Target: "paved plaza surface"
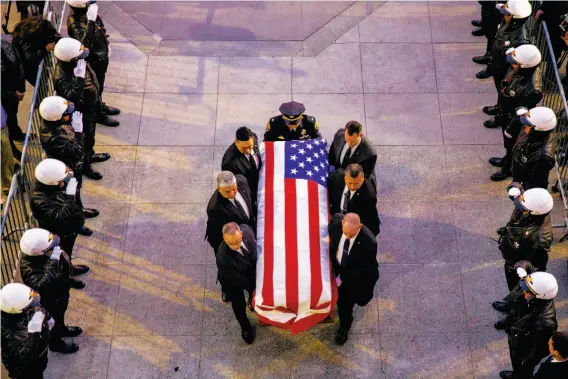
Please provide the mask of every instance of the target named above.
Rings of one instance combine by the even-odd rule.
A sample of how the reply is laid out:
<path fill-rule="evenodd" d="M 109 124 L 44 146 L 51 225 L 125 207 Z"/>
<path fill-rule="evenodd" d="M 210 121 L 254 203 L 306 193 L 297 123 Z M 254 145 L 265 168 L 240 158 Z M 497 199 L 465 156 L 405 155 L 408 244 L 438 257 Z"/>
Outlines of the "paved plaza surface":
<path fill-rule="evenodd" d="M 494 83 L 473 78 L 479 68 L 470 58 L 484 51 L 483 39 L 471 36 L 469 21 L 479 16 L 478 2 L 312 2 L 184 3 L 100 2 L 101 14 L 111 34 L 112 54 L 104 100 L 122 109 L 119 128 L 98 127 L 96 151 L 112 153 L 112 160 L 98 165 L 105 178 L 97 182 L 87 180 L 83 196 L 87 204 L 102 211 L 99 217 L 87 221 L 95 235 L 77 239 L 77 261 L 91 266 L 84 291 L 73 290 L 66 322 L 84 328 L 78 353 L 68 356 L 52 353 L 45 378 L 118 379 L 213 378 L 497 378 L 499 370 L 510 368 L 505 334 L 491 327 L 500 316 L 489 304 L 507 293 L 495 230 L 507 221 L 513 206 L 505 191 L 506 182 L 492 183 L 488 176 L 494 171 L 486 159 L 503 154 L 500 131 L 484 129 L 482 106 L 496 103 Z M 346 345 L 339 347 L 332 341 L 337 325 L 323 324 L 297 336 L 273 327 L 259 327 L 254 345 L 245 345 L 229 304 L 222 304 L 213 253 L 204 239 L 207 201 L 215 189 L 214 178 L 220 167 L 220 158 L 233 139 L 235 128 L 246 124 L 261 137 L 268 118 L 277 114 L 281 103 L 292 99 L 306 104 L 307 114 L 317 117 L 323 135 L 328 139 L 350 119 L 364 123 L 366 135 L 377 145 L 378 210 L 383 224 L 379 240 L 380 277 L 374 300 L 367 307 L 355 309 L 355 322 Z M 556 305 L 561 328 L 568 328 L 567 247 L 555 244 L 549 266 L 562 287 Z M 553 220 L 560 223 L 563 211 L 557 206 Z M 555 229 L 556 240 L 565 230 Z"/>

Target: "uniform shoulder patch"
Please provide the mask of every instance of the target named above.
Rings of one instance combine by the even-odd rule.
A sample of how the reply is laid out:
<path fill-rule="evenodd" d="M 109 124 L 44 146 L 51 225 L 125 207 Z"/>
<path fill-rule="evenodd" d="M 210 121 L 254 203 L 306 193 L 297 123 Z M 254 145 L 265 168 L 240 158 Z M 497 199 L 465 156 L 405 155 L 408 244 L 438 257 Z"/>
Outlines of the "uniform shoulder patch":
<path fill-rule="evenodd" d="M 314 128 L 316 131 L 319 130 L 319 126 L 317 122 L 316 123 L 315 121 Z"/>
<path fill-rule="evenodd" d="M 271 127 L 270 128 L 270 123 L 269 121 L 266 125 L 266 131 L 270 131 Z"/>

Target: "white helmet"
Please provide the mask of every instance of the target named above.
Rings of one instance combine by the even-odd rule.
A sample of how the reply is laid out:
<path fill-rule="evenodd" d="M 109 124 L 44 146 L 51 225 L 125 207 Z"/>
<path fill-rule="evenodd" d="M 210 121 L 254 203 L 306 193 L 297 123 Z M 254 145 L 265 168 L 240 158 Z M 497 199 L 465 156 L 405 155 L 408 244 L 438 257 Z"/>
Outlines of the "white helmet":
<path fill-rule="evenodd" d="M 49 96 L 44 99 L 41 103 L 39 109 L 40 114 L 43 119 L 47 121 L 58 121 L 62 119 L 65 115 L 71 115 L 75 108 L 73 103 L 59 96 Z"/>
<path fill-rule="evenodd" d="M 532 12 L 532 8 L 528 0 L 510 0 L 505 4 L 496 4 L 496 8 L 504 15 L 509 15 L 516 19 L 521 19 L 526 18 L 530 16 Z"/>
<path fill-rule="evenodd" d="M 68 174 L 66 165 L 62 162 L 55 159 L 47 158 L 39 163 L 36 167 L 35 172 L 36 179 L 40 182 L 46 185 L 50 185 L 54 186 L 67 177 Z"/>
<path fill-rule="evenodd" d="M 547 190 L 543 188 L 533 188 L 523 192 L 521 197 L 520 195 L 514 199 L 515 207 L 519 210 L 524 211 L 528 211 L 532 215 L 547 215 L 552 210 L 553 206 L 553 198 Z"/>
<path fill-rule="evenodd" d="M 526 44 L 520 46 L 516 48 L 511 48 L 506 51 L 507 57 L 507 61 L 511 64 L 519 64 L 521 68 L 530 68 L 535 67 L 539 65 L 542 59 L 541 53 L 536 46 L 530 44 Z"/>
<path fill-rule="evenodd" d="M 60 240 L 58 236 L 55 235 L 44 229 L 38 228 L 34 228 L 26 231 L 23 235 L 20 241 L 20 248 L 22 252 L 26 255 L 33 256 L 38 256 L 43 255 L 44 251 L 45 251 L 55 246 L 59 245 Z"/>
<path fill-rule="evenodd" d="M 92 1 L 78 0 L 66 0 L 67 4 L 71 7 L 76 8 L 86 8 L 91 2 Z"/>
<path fill-rule="evenodd" d="M 61 61 L 68 62 L 75 60 L 83 59 L 87 57 L 90 51 L 84 47 L 81 42 L 75 39 L 66 37 L 60 39 L 56 44 L 54 49 L 54 53 L 57 59 Z"/>
<path fill-rule="evenodd" d="M 543 132 L 553 130 L 557 124 L 557 119 L 555 114 L 553 110 L 549 108 L 545 107 L 535 107 L 520 117 L 520 121 L 521 121 L 523 125 L 528 125 L 533 127 L 535 131 L 541 131 Z"/>
<path fill-rule="evenodd" d="M 545 272 L 536 272 L 527 276 L 525 280 L 521 280 L 520 283 L 522 289 L 533 294 L 537 299 L 546 300 L 550 300 L 555 298 L 558 292 L 558 284 L 556 278 L 552 274 Z"/>
<path fill-rule="evenodd" d="M 0 291 L 0 307 L 3 312 L 11 314 L 18 314 L 20 313 L 29 306 L 35 306 L 39 304 L 40 300 L 39 294 L 35 292 L 29 287 L 20 283 L 8 283 Z"/>

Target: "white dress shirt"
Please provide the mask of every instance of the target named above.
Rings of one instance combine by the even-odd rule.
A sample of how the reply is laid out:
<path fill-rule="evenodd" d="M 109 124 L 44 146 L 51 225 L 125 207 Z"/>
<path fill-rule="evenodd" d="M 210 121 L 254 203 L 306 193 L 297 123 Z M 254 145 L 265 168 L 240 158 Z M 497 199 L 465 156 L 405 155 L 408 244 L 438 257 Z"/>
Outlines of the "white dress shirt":
<path fill-rule="evenodd" d="M 341 260 L 343 255 L 343 248 L 345 241 L 347 238 L 343 232 L 339 242 L 338 248 L 336 254 L 336 258 L 338 263 L 341 264 Z M 354 238 L 349 239 L 350 242 L 348 252 L 348 256 L 353 246 L 355 240 L 358 234 L 353 237 Z"/>
<path fill-rule="evenodd" d="M 345 193 L 349 191 L 350 193 L 350 200 L 353 199 L 354 193 L 357 191 L 350 191 L 346 185 L 343 190 L 340 205 L 340 209 L 341 211 L 344 207 L 345 199 Z"/>
<path fill-rule="evenodd" d="M 349 146 L 347 142 L 344 145 L 344 146 L 341 151 L 339 162 L 341 164 L 343 161 L 345 155 Z M 360 142 L 356 145 L 352 147 L 351 148 L 351 153 L 349 157 L 352 156 L 360 144 L 361 143 L 361 139 Z"/>
<path fill-rule="evenodd" d="M 259 159 L 258 155 L 254 153 L 254 151 L 250 153 L 252 154 L 244 154 L 246 158 L 246 159 L 250 161 L 250 155 L 252 155 L 256 165 L 257 171 L 259 167 Z"/>
<path fill-rule="evenodd" d="M 236 208 L 236 205 L 235 200 L 238 201 L 244 210 L 246 214 L 247 218 L 250 218 L 250 213 L 246 202 L 240 193 L 237 190 L 237 193 L 235 199 L 230 199 L 230 200 Z"/>

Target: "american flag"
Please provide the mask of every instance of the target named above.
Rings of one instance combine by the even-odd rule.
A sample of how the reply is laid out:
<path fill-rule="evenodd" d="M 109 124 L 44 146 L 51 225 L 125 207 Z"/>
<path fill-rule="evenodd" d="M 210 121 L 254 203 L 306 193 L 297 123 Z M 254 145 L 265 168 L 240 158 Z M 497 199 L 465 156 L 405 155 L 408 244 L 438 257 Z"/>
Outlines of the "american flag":
<path fill-rule="evenodd" d="M 332 276 L 329 258 L 327 177 L 328 173 L 327 144 L 323 137 L 311 140 L 267 142 L 260 145 L 260 154 L 264 163 L 260 175 L 258 194 L 257 251 L 258 255 L 256 292 L 254 299 L 255 309 L 262 322 L 291 330 L 294 334 L 305 330 L 321 321 L 332 312 L 336 299 L 336 289 Z"/>

